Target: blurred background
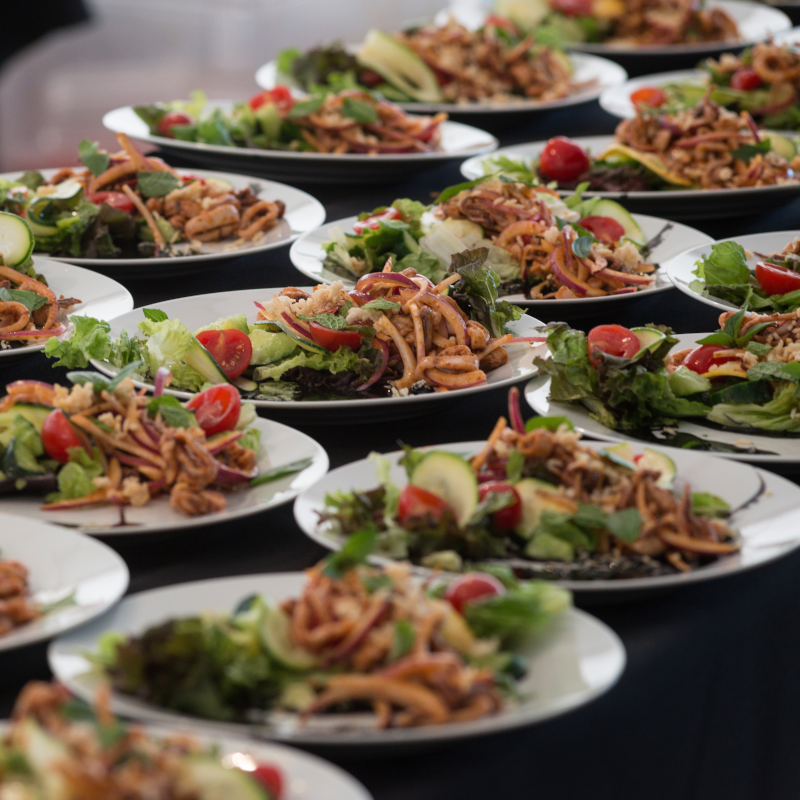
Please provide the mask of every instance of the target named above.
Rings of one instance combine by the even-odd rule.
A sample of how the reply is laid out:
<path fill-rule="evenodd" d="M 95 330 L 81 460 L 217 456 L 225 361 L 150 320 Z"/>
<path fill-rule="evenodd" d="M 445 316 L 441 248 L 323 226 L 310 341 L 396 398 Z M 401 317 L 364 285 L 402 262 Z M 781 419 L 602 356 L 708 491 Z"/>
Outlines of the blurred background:
<path fill-rule="evenodd" d="M 253 77 L 257 68 L 288 46 L 304 47 L 335 39 L 358 42 L 371 26 L 391 28 L 411 19 L 433 15 L 444 3 L 440 0 L 405 0 L 401 3 L 376 3 L 372 0 L 240 0 L 73 0 L 46 0 L 36 6 L 38 19 L 7 23 L 0 35 L 0 121 L 0 170 L 43 168 L 74 163 L 78 141 L 85 137 L 117 150 L 116 141 L 102 126 L 102 115 L 115 107 L 185 97 L 191 89 L 203 89 L 209 98 L 245 99 L 258 90 Z M 18 44 L 43 33 L 40 38 L 9 56 Z M 45 33 L 51 25 L 68 25 Z"/>

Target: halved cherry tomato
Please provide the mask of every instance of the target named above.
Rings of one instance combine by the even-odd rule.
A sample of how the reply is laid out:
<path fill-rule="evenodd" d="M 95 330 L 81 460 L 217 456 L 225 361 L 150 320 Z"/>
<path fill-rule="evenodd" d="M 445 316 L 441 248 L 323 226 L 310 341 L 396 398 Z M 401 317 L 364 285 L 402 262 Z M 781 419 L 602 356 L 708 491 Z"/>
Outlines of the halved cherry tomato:
<path fill-rule="evenodd" d="M 756 264 L 755 275 L 760 286 L 766 293 L 771 295 L 784 294 L 795 290 L 800 289 L 800 275 L 792 270 L 766 262 L 760 262 Z"/>
<path fill-rule="evenodd" d="M 579 224 L 595 236 L 601 243 L 611 244 L 619 241 L 624 236 L 625 231 L 622 225 L 614 219 L 604 216 L 587 216 L 580 220 Z"/>
<path fill-rule="evenodd" d="M 514 503 L 493 513 L 493 520 L 497 530 L 511 530 L 517 527 L 522 519 L 522 504 L 518 492 L 511 484 L 501 481 L 490 481 L 479 485 L 479 498 L 482 502 L 489 494 L 509 493 L 514 497 Z"/>
<path fill-rule="evenodd" d="M 220 384 L 208 388 L 191 398 L 186 407 L 194 411 L 198 425 L 210 436 L 234 429 L 238 421 L 241 410 L 241 398 L 238 389 L 230 384 Z"/>
<path fill-rule="evenodd" d="M 194 121 L 190 116 L 180 111 L 174 111 L 166 114 L 159 122 L 157 127 L 159 132 L 163 136 L 170 138 L 176 138 L 170 128 L 175 125 L 183 125 L 192 124 Z"/>
<path fill-rule="evenodd" d="M 409 520 L 430 517 L 437 523 L 449 506 L 442 498 L 420 487 L 409 484 L 405 486 L 400 495 L 398 503 L 398 518 L 401 524 Z"/>
<path fill-rule="evenodd" d="M 567 16 L 590 16 L 592 13 L 592 0 L 551 0 L 551 5 L 553 9 Z"/>
<path fill-rule="evenodd" d="M 310 320 L 309 324 L 311 337 L 316 344 L 323 348 L 332 352 L 336 352 L 340 347 L 348 347 L 354 351 L 359 349 L 361 344 L 362 335 L 356 331 L 346 330 L 336 330 L 328 328 Z"/>
<path fill-rule="evenodd" d="M 505 588 L 501 582 L 493 576 L 485 573 L 471 572 L 456 579 L 449 584 L 445 592 L 444 597 L 459 613 L 463 613 L 464 606 L 478 601 L 505 594 Z"/>
<path fill-rule="evenodd" d="M 89 201 L 98 205 L 104 203 L 113 208 L 126 212 L 132 212 L 134 208 L 134 204 L 126 194 L 122 192 L 112 191 L 102 191 L 86 196 Z"/>
<path fill-rule="evenodd" d="M 384 211 L 361 220 L 356 221 L 353 225 L 353 229 L 356 234 L 361 235 L 367 229 L 374 230 L 378 230 L 380 226 L 380 221 L 397 220 L 402 218 L 400 211 L 391 207 Z"/>
<path fill-rule="evenodd" d="M 518 34 L 518 29 L 514 22 L 507 18 L 496 15 L 489 15 L 484 22 L 484 27 L 492 26 L 506 31 L 511 34 L 515 35 Z"/>
<path fill-rule="evenodd" d="M 271 800 L 280 800 L 282 795 L 283 783 L 283 776 L 280 770 L 274 766 L 263 764 L 258 764 L 252 775 L 255 778 L 265 787 Z"/>
<path fill-rule="evenodd" d="M 198 333 L 196 338 L 206 348 L 217 363 L 227 378 L 232 380 L 242 374 L 249 366 L 252 355 L 252 344 L 249 336 L 239 329 L 225 329 L 223 330 L 209 330 Z"/>
<path fill-rule="evenodd" d="M 711 366 L 740 360 L 732 356 L 719 357 L 715 354 L 720 351 L 729 350 L 729 347 L 714 345 L 701 345 L 691 352 L 683 361 L 683 366 L 701 375 L 708 373 Z"/>
<path fill-rule="evenodd" d="M 764 83 L 761 78 L 751 67 L 742 67 L 732 75 L 730 83 L 731 88 L 741 91 L 750 91 L 758 88 Z"/>
<path fill-rule="evenodd" d="M 379 74 L 369 69 L 362 69 L 359 73 L 358 82 L 369 88 L 373 88 L 384 82 L 384 78 Z"/>
<path fill-rule="evenodd" d="M 667 99 L 667 95 L 661 88 L 655 87 L 649 87 L 645 86 L 631 93 L 630 99 L 635 108 L 638 110 L 645 107 L 657 108 L 663 105 Z"/>
<path fill-rule="evenodd" d="M 255 95 L 249 99 L 248 103 L 253 110 L 257 109 L 261 106 L 268 102 L 274 104 L 282 115 L 288 112 L 294 106 L 294 100 L 288 87 L 280 85 L 270 90 L 266 90 Z"/>
<path fill-rule="evenodd" d="M 62 410 L 55 409 L 45 418 L 42 429 L 42 443 L 48 456 L 62 463 L 67 463 L 69 459 L 69 448 L 84 446 Z"/>
<path fill-rule="evenodd" d="M 588 153 L 575 143 L 564 137 L 555 137 L 547 142 L 540 156 L 539 165 L 539 170 L 543 175 L 552 180 L 569 182 L 575 180 L 590 168 L 590 159 Z"/>
<path fill-rule="evenodd" d="M 593 357 L 593 351 L 598 350 L 614 356 L 625 358 L 632 358 L 641 348 L 639 340 L 631 330 L 616 324 L 610 324 L 594 327 L 587 336 L 587 345 L 589 358 L 596 367 L 600 363 L 599 359 Z"/>

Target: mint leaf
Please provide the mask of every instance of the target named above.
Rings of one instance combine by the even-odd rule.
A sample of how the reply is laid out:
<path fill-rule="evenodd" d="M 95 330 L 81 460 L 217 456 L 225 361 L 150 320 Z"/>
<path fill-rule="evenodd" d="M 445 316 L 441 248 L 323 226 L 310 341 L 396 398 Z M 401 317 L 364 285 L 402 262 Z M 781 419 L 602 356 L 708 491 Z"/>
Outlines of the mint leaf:
<path fill-rule="evenodd" d="M 311 99 L 295 103 L 286 116 L 290 119 L 296 119 L 305 117 L 316 112 L 322 105 L 324 101 L 324 97 L 311 98 Z"/>
<path fill-rule="evenodd" d="M 197 424 L 193 413 L 183 407 L 177 398 L 171 395 L 163 395 L 151 398 L 146 407 L 150 417 L 155 418 L 159 411 L 165 423 L 171 427 L 180 428 L 196 427 Z"/>
<path fill-rule="evenodd" d="M 355 533 L 349 537 L 340 550 L 327 558 L 323 573 L 329 577 L 338 578 L 356 566 L 365 562 L 367 558 L 374 550 L 376 538 L 376 529 L 374 525 Z"/>
<path fill-rule="evenodd" d="M 98 176 L 107 170 L 110 162 L 110 158 L 108 154 L 99 152 L 99 143 L 96 141 L 92 142 L 87 139 L 83 139 L 78 146 L 78 155 L 80 160 L 90 171 L 93 175 Z"/>
<path fill-rule="evenodd" d="M 572 244 L 572 250 L 575 255 L 580 258 L 588 258 L 590 255 L 592 246 L 595 240 L 592 236 L 579 236 Z"/>
<path fill-rule="evenodd" d="M 748 380 L 754 381 L 761 380 L 784 381 L 795 383 L 800 382 L 800 362 L 794 362 L 786 363 L 774 361 L 762 362 L 750 368 L 747 372 Z"/>
<path fill-rule="evenodd" d="M 522 452 L 512 448 L 507 459 L 506 470 L 507 480 L 512 484 L 517 482 L 521 479 L 523 470 L 525 463 L 525 457 Z"/>
<path fill-rule="evenodd" d="M 377 310 L 385 310 L 383 311 L 393 310 L 401 308 L 401 304 L 382 298 L 378 298 L 368 302 L 361 307 L 366 309 Z"/>
<path fill-rule="evenodd" d="M 334 330 L 342 330 L 348 327 L 346 319 L 335 314 L 321 314 L 314 316 L 297 314 L 297 318 L 307 321 L 312 321 L 325 327 Z"/>
<path fill-rule="evenodd" d="M 392 647 L 389 656 L 389 662 L 396 661 L 410 652 L 414 644 L 415 638 L 415 634 L 414 629 L 409 620 L 404 619 L 394 622 L 394 638 Z"/>
<path fill-rule="evenodd" d="M 352 119 L 363 124 L 368 124 L 376 122 L 378 118 L 376 109 L 371 105 L 363 101 L 350 97 L 345 97 L 343 103 L 341 110 L 342 116 Z"/>
<path fill-rule="evenodd" d="M 746 144 L 742 145 L 731 153 L 733 158 L 748 162 L 756 156 L 760 154 L 764 154 L 770 151 L 771 147 L 770 143 L 767 138 L 756 144 Z"/>
<path fill-rule="evenodd" d="M 170 173 L 165 171 L 157 171 L 153 172 L 141 172 L 137 173 L 138 190 L 147 198 L 154 197 L 163 197 L 182 185 L 182 181 L 178 178 Z"/>
<path fill-rule="evenodd" d="M 168 319 L 168 315 L 160 309 L 156 309 L 144 308 L 143 313 L 144 317 L 149 320 L 155 322 L 160 322 L 164 321 Z"/>
<path fill-rule="evenodd" d="M 639 535 L 642 525 L 641 515 L 636 508 L 629 508 L 608 515 L 606 521 L 606 526 L 609 531 L 617 537 L 627 542 L 634 542 Z"/>
<path fill-rule="evenodd" d="M 749 341 L 745 349 L 749 352 L 754 354 L 757 356 L 761 356 L 765 355 L 771 351 L 773 347 L 768 345 L 753 341 Z"/>
<path fill-rule="evenodd" d="M 47 304 L 47 298 L 32 291 L 0 288 L 0 300 L 7 302 L 16 302 L 22 304 L 31 313 Z"/>

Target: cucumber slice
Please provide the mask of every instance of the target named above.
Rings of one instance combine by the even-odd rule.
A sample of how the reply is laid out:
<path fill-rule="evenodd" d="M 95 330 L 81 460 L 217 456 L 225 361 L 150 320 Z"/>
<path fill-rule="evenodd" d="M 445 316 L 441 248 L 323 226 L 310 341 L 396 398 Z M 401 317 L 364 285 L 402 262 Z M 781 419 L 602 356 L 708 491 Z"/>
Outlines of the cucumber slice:
<path fill-rule="evenodd" d="M 8 444 L 3 439 L 4 434 L 11 431 L 15 417 L 20 416 L 32 424 L 38 434 L 41 434 L 44 421 L 53 409 L 50 407 L 33 404 L 16 404 L 7 411 L 0 414 L 0 444 Z"/>
<path fill-rule="evenodd" d="M 28 260 L 34 248 L 35 240 L 31 227 L 24 219 L 16 215 L 5 212 L 0 212 L 0 256 L 4 265 L 12 267 L 22 264 Z"/>
<path fill-rule="evenodd" d="M 476 478 L 469 463 L 456 454 L 440 451 L 436 451 L 426 454 L 415 468 L 410 482 L 431 492 L 446 501 L 453 510 L 458 526 L 464 526 L 478 504 L 478 486 Z"/>
<path fill-rule="evenodd" d="M 75 208 L 80 202 L 83 197 L 83 184 L 76 179 L 68 179 L 57 185 L 52 192 L 34 197 L 29 204 L 26 215 L 32 220 L 47 227 L 52 218 L 64 211 Z"/>
<path fill-rule="evenodd" d="M 296 342 L 296 344 L 311 352 L 327 352 L 324 348 L 304 338 L 282 323 L 274 321 L 269 321 L 266 325 L 270 328 L 274 326 L 291 338 Z M 254 328 L 258 329 L 255 325 Z"/>
<path fill-rule="evenodd" d="M 229 383 L 228 378 L 206 348 L 195 338 L 193 345 L 184 357 L 185 363 L 194 369 L 199 373 L 208 381 L 213 384 Z"/>
<path fill-rule="evenodd" d="M 643 453 L 635 465 L 638 469 L 651 471 L 660 473 L 659 477 L 655 483 L 662 488 L 668 489 L 672 487 L 677 472 L 675 462 L 669 457 L 663 453 L 649 448 L 644 448 Z"/>
<path fill-rule="evenodd" d="M 653 328 L 647 327 L 635 327 L 631 329 L 638 339 L 640 344 L 640 353 L 645 350 L 653 352 L 659 347 L 666 337 L 664 333 Z"/>
<path fill-rule="evenodd" d="M 604 456 L 619 466 L 632 470 L 636 468 L 634 461 L 635 453 L 630 444 L 626 442 L 622 442 L 599 451 L 602 456 Z"/>
<path fill-rule="evenodd" d="M 250 365 L 261 365 L 273 363 L 287 356 L 297 348 L 298 344 L 296 340 L 286 334 L 269 332 L 259 328 L 253 328 L 249 334 L 253 349 Z"/>
<path fill-rule="evenodd" d="M 243 770 L 233 767 L 225 767 L 217 757 L 207 755 L 188 755 L 183 762 L 187 789 L 191 786 L 193 790 L 191 794 L 201 800 L 270 800 L 270 795 L 255 778 Z"/>
<path fill-rule="evenodd" d="M 642 230 L 627 210 L 622 206 L 614 201 L 604 199 L 595 204 L 592 210 L 592 215 L 597 216 L 604 216 L 613 219 L 621 225 L 625 231 L 624 236 L 641 245 L 645 244 L 646 238 Z"/>
<path fill-rule="evenodd" d="M 210 324 L 202 327 L 195 332 L 195 335 L 203 331 L 213 330 L 236 329 L 249 334 L 249 328 L 245 314 L 239 313 L 226 318 L 221 318 Z"/>
<path fill-rule="evenodd" d="M 764 134 L 769 141 L 772 150 L 790 162 L 797 154 L 797 146 L 795 142 L 787 137 L 777 133 L 771 132 Z"/>
<path fill-rule="evenodd" d="M 27 209 L 24 213 L 24 221 L 27 223 L 35 237 L 48 237 L 57 234 L 59 230 L 56 226 L 43 225 L 30 218 Z"/>
<path fill-rule="evenodd" d="M 0 460 L 0 469 L 6 478 L 15 479 L 44 474 L 46 470 L 37 460 L 35 453 L 22 441 L 14 436 L 9 442 Z"/>
<path fill-rule="evenodd" d="M 67 784 L 60 771 L 54 768 L 55 763 L 67 761 L 72 757 L 66 745 L 46 731 L 32 717 L 25 717 L 13 729 L 13 745 L 21 751 L 43 791 L 43 796 L 50 798 L 61 798 L 71 796 Z"/>
<path fill-rule="evenodd" d="M 418 102 L 434 103 L 441 102 L 444 98 L 435 73 L 412 51 L 389 34 L 373 28 L 367 33 L 362 46 L 356 56 L 361 65 L 376 72 L 388 82 Z"/>
<path fill-rule="evenodd" d="M 542 532 L 535 535 L 528 543 L 523 554 L 530 558 L 542 560 L 557 560 L 567 562 L 574 560 L 574 546 L 570 543 L 560 538 L 546 532 Z"/>
<path fill-rule="evenodd" d="M 277 607 L 267 605 L 265 609 L 260 631 L 260 635 L 263 646 L 267 649 L 274 659 L 287 668 L 300 671 L 313 670 L 317 665 L 317 659 L 309 652 L 293 642 L 290 635 L 290 620 L 284 611 Z"/>

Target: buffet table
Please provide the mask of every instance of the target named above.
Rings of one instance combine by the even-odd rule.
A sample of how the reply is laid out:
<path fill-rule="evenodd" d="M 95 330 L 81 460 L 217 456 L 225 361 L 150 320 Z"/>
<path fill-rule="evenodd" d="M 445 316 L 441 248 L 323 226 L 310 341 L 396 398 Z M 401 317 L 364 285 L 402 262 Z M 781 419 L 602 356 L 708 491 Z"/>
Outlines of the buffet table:
<path fill-rule="evenodd" d="M 378 800 L 546 796 L 621 800 L 777 798 L 800 797 L 800 772 L 795 765 L 800 736 L 800 685 L 795 676 L 800 659 L 800 635 L 796 631 L 800 600 L 795 584 L 800 573 L 800 552 L 756 571 L 659 596 L 638 596 L 625 603 L 590 606 L 591 612 L 610 625 L 624 640 L 629 663 L 618 685 L 594 703 L 558 719 L 512 733 L 433 749 L 358 760 L 325 753 L 363 782 Z M 107 540 L 124 558 L 131 571 L 130 593 L 181 582 L 248 573 L 299 570 L 311 565 L 326 553 L 297 529 L 290 505 L 236 522 L 206 527 L 185 535 L 118 536 Z M 499 389 L 458 402 L 445 412 L 396 422 L 355 425 L 291 424 L 313 436 L 326 448 L 333 468 L 367 455 L 370 450 L 395 450 L 398 440 L 415 446 L 484 438 L 506 406 L 506 390 Z M 184 295 L 226 290 L 305 284 L 306 280 L 292 268 L 287 248 L 261 256 L 246 256 L 216 265 L 197 277 L 137 281 L 128 283 L 137 307 Z M 431 190 L 462 181 L 456 166 L 445 166 L 404 184 L 368 187 L 309 185 L 308 189 L 325 204 L 329 222 L 407 196 L 429 202 Z M 569 323 L 585 329 L 601 321 L 633 326 L 654 322 L 670 324 L 678 333 L 716 329 L 716 311 L 673 290 L 636 302 L 617 305 L 611 318 L 571 317 Z M 586 135 L 613 131 L 614 120 L 593 103 L 549 115 L 545 126 L 535 121 L 494 131 L 504 145 L 547 138 L 552 134 Z M 20 688 L 28 680 L 49 677 L 43 644 L 0 655 L 0 712 L 6 717 Z M 714 237 L 799 227 L 800 199 L 777 210 L 729 220 L 687 221 Z M 44 356 L 38 355 L 0 369 L 1 379 L 59 379 Z M 554 301 L 551 320 L 561 317 Z"/>

